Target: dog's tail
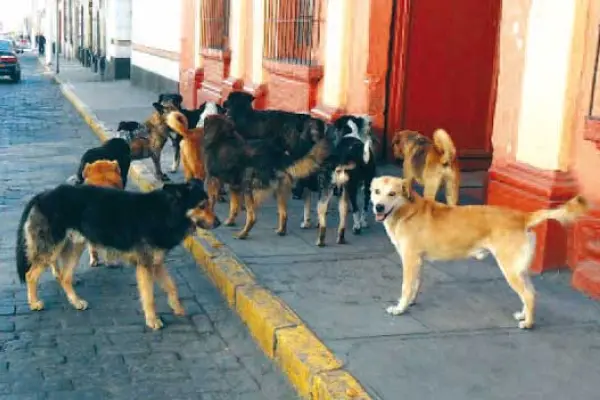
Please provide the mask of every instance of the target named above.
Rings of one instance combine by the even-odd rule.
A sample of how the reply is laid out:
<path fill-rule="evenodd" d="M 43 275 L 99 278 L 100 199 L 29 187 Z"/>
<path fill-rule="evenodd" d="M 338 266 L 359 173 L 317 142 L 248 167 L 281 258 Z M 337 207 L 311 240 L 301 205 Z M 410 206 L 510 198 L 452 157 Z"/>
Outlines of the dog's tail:
<path fill-rule="evenodd" d="M 25 282 L 26 273 L 31 269 L 31 262 L 27 252 L 28 245 L 25 233 L 25 226 L 29 219 L 33 209 L 37 205 L 40 194 L 38 194 L 27 203 L 23 211 L 18 227 L 16 249 L 16 261 L 17 273 L 21 283 Z"/>
<path fill-rule="evenodd" d="M 442 155 L 440 160 L 442 165 L 446 166 L 450 166 L 454 160 L 456 156 L 456 148 L 448 132 L 443 129 L 437 129 L 433 134 L 433 142 L 434 146 Z"/>
<path fill-rule="evenodd" d="M 321 139 L 316 143 L 306 155 L 287 168 L 286 167 L 285 173 L 293 178 L 304 178 L 309 176 L 320 168 L 323 163 L 330 153 L 330 145 L 328 139 Z"/>
<path fill-rule="evenodd" d="M 561 223 L 569 223 L 575 220 L 580 216 L 587 212 L 589 205 L 584 196 L 578 195 L 558 208 L 541 210 L 530 213 L 526 221 L 526 227 L 529 228 L 533 227 L 544 221 L 551 219 L 559 221 Z"/>
<path fill-rule="evenodd" d="M 191 134 L 188 128 L 188 122 L 186 117 L 180 112 L 176 111 L 172 111 L 167 115 L 166 119 L 166 123 L 168 127 L 180 135 L 185 139 Z"/>

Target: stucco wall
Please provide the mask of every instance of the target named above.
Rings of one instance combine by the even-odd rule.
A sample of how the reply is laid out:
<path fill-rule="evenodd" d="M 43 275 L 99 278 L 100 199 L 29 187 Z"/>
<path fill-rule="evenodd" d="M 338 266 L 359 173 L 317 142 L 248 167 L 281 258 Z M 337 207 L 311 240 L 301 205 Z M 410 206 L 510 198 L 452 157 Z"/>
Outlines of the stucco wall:
<path fill-rule="evenodd" d="M 154 49 L 164 50 L 168 52 L 179 53 L 180 49 L 181 2 L 177 1 L 147 0 L 132 0 L 132 39 L 133 47 L 131 55 L 132 65 L 142 69 L 162 76 L 176 82 L 179 82 L 179 62 L 174 60 L 137 50 L 134 46 L 139 45 Z"/>

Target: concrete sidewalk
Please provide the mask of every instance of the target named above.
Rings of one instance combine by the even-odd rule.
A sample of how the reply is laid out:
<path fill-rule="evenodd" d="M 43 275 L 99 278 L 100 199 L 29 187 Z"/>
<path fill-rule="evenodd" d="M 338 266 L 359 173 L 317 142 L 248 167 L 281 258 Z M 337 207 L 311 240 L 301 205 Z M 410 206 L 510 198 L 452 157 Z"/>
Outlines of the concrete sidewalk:
<path fill-rule="evenodd" d="M 518 331 L 511 314 L 521 306 L 519 300 L 509 288 L 492 259 L 426 264 L 420 302 L 405 316 L 389 317 L 384 308 L 398 297 L 401 284 L 401 270 L 398 258 L 381 226 L 374 223 L 360 236 L 347 235 L 348 245 L 335 245 L 336 204 L 332 209 L 326 248 L 316 248 L 316 229 L 301 230 L 302 203 L 290 199 L 288 235 L 282 238 L 275 235 L 276 211 L 273 203 L 267 203 L 260 210 L 257 224 L 247 241 L 238 241 L 231 237 L 243 221 L 243 213 L 236 228 L 224 227 L 199 239 L 198 245 L 187 243 L 230 304 L 240 315 L 265 352 L 277 361 L 302 396 L 329 393 L 318 398 L 376 398 L 394 400 L 401 398 L 432 399 L 533 399 L 595 399 L 599 390 L 600 358 L 600 304 L 584 297 L 570 288 L 568 271 L 533 278 L 538 294 L 537 329 L 529 332 Z M 63 63 L 60 78 L 68 92 L 85 104 L 84 109 L 95 115 L 101 128 L 110 133 L 122 119 L 143 121 L 150 113 L 158 95 L 131 86 L 129 82 L 96 82 L 93 74 L 77 65 Z M 482 175 L 464 174 L 461 203 L 478 203 L 481 191 Z M 168 144 L 163 154 L 163 168 L 168 171 L 172 149 Z M 133 162 L 145 169 L 144 179 L 149 179 L 149 162 Z M 227 213 L 227 205 L 219 205 L 218 214 L 224 217 Z M 383 172 L 398 174 L 394 167 L 384 167 Z M 180 171 L 172 179 L 183 180 Z M 332 387 L 342 387 L 342 391 L 335 392 Z M 368 393 L 363 395 L 361 385 Z"/>

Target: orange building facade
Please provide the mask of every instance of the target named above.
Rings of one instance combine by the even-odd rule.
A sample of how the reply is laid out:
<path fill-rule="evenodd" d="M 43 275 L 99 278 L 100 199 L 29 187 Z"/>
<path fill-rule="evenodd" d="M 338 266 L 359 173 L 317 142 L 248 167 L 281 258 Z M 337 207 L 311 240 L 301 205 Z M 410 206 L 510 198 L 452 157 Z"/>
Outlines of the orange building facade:
<path fill-rule="evenodd" d="M 456 142 L 463 170 L 489 170 L 487 202 L 527 210 L 559 204 L 579 191 L 594 201 L 600 201 L 600 186 L 593 172 L 600 170 L 600 99 L 592 102 L 594 78 L 597 57 L 600 11 L 594 1 L 494 0 L 276 0 L 182 0 L 180 71 L 180 90 L 189 108 L 208 100 L 220 102 L 233 90 L 242 90 L 255 95 L 255 107 L 307 112 L 329 121 L 344 113 L 369 114 L 381 143 L 381 157 L 390 160 L 389 139 L 398 129 L 413 129 L 428 134 L 440 126 L 448 130 Z M 585 218 L 569 230 L 550 222 L 538 229 L 537 255 L 532 269 L 537 272 L 567 266 L 574 269 L 574 286 L 600 298 L 600 210 L 596 208 Z"/>

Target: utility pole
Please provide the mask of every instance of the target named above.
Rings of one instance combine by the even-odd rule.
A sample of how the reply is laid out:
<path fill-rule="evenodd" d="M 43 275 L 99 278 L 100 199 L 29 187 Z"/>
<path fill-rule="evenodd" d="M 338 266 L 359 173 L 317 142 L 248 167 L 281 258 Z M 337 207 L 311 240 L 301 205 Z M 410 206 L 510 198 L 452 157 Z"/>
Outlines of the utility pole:
<path fill-rule="evenodd" d="M 60 23 L 59 4 L 59 0 L 56 0 L 56 33 L 55 37 L 56 43 L 55 47 L 56 55 L 56 74 L 60 74 L 59 59 L 59 51 L 60 33 L 59 28 L 60 30 Z"/>

